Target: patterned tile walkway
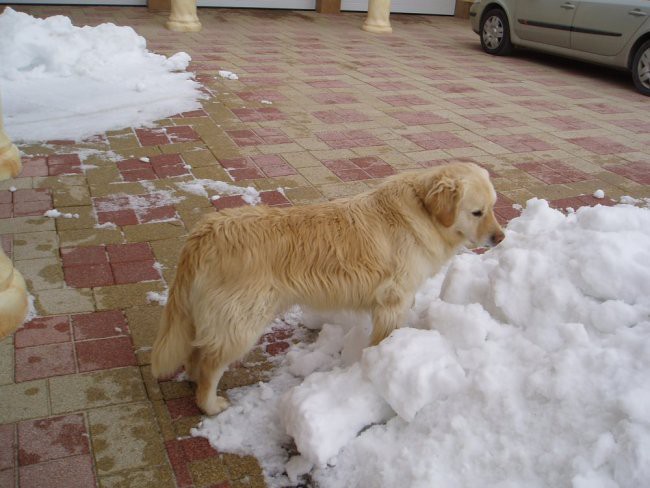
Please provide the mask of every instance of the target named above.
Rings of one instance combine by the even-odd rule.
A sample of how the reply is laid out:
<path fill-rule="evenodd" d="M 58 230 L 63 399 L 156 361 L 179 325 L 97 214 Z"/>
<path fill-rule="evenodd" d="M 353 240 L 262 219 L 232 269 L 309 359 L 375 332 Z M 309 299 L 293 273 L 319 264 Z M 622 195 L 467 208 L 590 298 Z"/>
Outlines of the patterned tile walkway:
<path fill-rule="evenodd" d="M 151 15 L 143 8 L 18 7 L 36 15 L 68 14 L 77 25 L 107 22 L 130 25 L 147 38 L 149 49 L 169 55 L 182 50 L 192 54 L 191 67 L 210 95 L 200 110 L 167 118 L 151 128 L 123 128 L 82 143 L 51 141 L 20 147 L 26 156 L 21 177 L 0 184 L 0 242 L 27 280 L 39 316 L 0 345 L 0 487 L 260 487 L 265 485 L 255 458 L 214 451 L 205 440 L 188 436 L 201 415 L 193 403 L 190 383 L 152 380 L 148 359 L 162 306 L 154 299 L 171 281 L 183 237 L 202 214 L 246 204 L 246 195 L 197 194 L 190 189 L 205 180 L 218 180 L 259 190 L 263 204 L 300 205 L 363 192 L 389 174 L 458 160 L 475 162 L 489 169 L 499 194 L 497 213 L 504 223 L 519 212 L 512 206 L 535 196 L 550 200 L 558 208 L 610 203 L 622 196 L 650 197 L 650 100 L 636 93 L 627 74 L 521 51 L 506 59 L 485 56 L 467 21 L 453 18 L 393 15 L 394 35 L 376 36 L 361 31 L 362 14 L 330 16 L 306 12 L 277 12 L 200 9 L 204 30 L 195 34 L 176 34 L 163 29 L 165 15 Z M 265 379 L 269 356 L 284 353 L 291 341 L 291 330 L 280 327 L 265 335 L 259 347 L 224 379 L 224 390 Z M 44 218 L 44 211 L 54 208 L 79 218 Z M 240 80 L 226 80 L 216 75 L 220 68 L 236 72 Z M 605 200 L 591 196 L 597 188 L 605 191 Z"/>

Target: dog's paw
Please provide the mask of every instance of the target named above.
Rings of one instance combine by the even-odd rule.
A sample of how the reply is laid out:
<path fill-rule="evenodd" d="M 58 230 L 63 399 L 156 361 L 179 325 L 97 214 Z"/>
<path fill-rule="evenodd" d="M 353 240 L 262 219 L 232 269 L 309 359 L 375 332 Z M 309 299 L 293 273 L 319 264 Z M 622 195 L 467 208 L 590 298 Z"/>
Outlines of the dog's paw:
<path fill-rule="evenodd" d="M 230 405 L 229 401 L 225 398 L 217 395 L 212 395 L 208 400 L 205 405 L 198 405 L 201 409 L 206 415 L 211 416 L 216 415 L 226 409 Z"/>

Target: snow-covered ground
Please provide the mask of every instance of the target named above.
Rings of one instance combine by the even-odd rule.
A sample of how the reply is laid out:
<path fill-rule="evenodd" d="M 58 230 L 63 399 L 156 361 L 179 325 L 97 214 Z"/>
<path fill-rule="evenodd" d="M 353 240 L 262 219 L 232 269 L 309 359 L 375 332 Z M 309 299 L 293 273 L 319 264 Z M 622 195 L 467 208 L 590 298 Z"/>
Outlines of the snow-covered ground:
<path fill-rule="evenodd" d="M 193 74 L 185 71 L 190 60 L 189 54 L 180 52 L 168 58 L 146 50 L 146 40 L 129 27 L 107 23 L 94 27 L 75 27 L 66 16 L 54 16 L 41 20 L 7 7 L 0 16 L 0 83 L 6 132 L 15 141 L 41 141 L 57 139 L 78 140 L 110 130 L 141 126 L 171 115 L 200 108 L 199 99 L 203 98 L 199 83 L 193 80 Z"/>
<path fill-rule="evenodd" d="M 307 472 L 320 488 L 443 487 L 567 487 L 582 488 L 645 487 L 650 479 L 650 209 L 627 205 L 586 207 L 567 215 L 548 207 L 546 201 L 532 199 L 520 217 L 510 222 L 505 242 L 485 254 L 461 254 L 420 290 L 407 325 L 376 347 L 363 349 L 370 324 L 368 317 L 340 314 L 326 316 L 305 312 L 300 321 L 321 331 L 316 343 L 295 345 L 281 362 L 270 382 L 231 391 L 232 407 L 214 418 L 205 418 L 193 433 L 207 438 L 218 450 L 254 454 L 260 459 L 271 486 L 287 486 Z M 293 439 L 301 454 L 290 459 L 286 450 Z"/>

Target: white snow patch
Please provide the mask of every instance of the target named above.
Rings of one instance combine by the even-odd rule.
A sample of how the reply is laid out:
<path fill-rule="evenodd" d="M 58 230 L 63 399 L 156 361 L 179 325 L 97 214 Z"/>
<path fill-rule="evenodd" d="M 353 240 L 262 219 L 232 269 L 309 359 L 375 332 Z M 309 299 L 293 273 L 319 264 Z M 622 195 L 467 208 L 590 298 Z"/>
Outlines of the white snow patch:
<path fill-rule="evenodd" d="M 79 214 L 65 213 L 63 213 L 56 209 L 50 209 L 44 213 L 44 217 L 57 218 L 77 219 L 80 217 Z"/>
<path fill-rule="evenodd" d="M 271 105 L 274 103 L 272 101 L 266 100 L 262 100 L 260 101 L 262 104 Z"/>
<path fill-rule="evenodd" d="M 219 70 L 218 73 L 220 77 L 225 78 L 231 80 L 238 80 L 238 75 L 230 71 L 226 70 Z"/>
<path fill-rule="evenodd" d="M 261 202 L 261 198 L 259 193 L 254 187 L 240 187 L 235 185 L 231 185 L 225 182 L 206 179 L 198 179 L 186 182 L 181 182 L 175 183 L 183 190 L 201 196 L 208 196 L 207 190 L 214 191 L 226 195 L 241 195 L 244 201 L 249 204 L 254 206 Z M 219 195 L 211 196 L 211 200 L 216 200 Z"/>
<path fill-rule="evenodd" d="M 603 199 L 605 196 L 605 194 L 603 190 L 602 189 L 598 189 L 593 193 L 593 197 L 599 199 Z"/>
<path fill-rule="evenodd" d="M 199 99 L 206 97 L 200 90 L 201 85 L 192 79 L 193 73 L 184 72 L 191 58 L 185 53 L 178 53 L 169 58 L 149 52 L 146 48 L 146 40 L 128 26 L 118 26 L 108 23 L 97 26 L 75 27 L 69 18 L 59 15 L 40 20 L 7 7 L 0 16 L 0 75 L 6 131 L 15 141 L 32 141 L 58 139 L 73 139 L 78 140 L 110 130 L 144 125 L 173 114 L 200 108 Z"/>
<path fill-rule="evenodd" d="M 167 290 L 161 293 L 152 291 L 147 292 L 146 297 L 148 302 L 154 302 L 164 306 L 167 302 L 168 298 L 168 292 Z"/>
<path fill-rule="evenodd" d="M 286 486 L 308 472 L 320 488 L 339 487 L 523 486 L 642 487 L 650 477 L 650 225 L 650 209 L 627 205 L 585 207 L 568 216 L 550 208 L 545 201 L 532 199 L 520 217 L 510 221 L 504 242 L 483 255 L 464 253 L 455 257 L 447 269 L 421 287 L 406 325 L 378 346 L 360 351 L 367 339 L 368 319 L 305 313 L 301 320 L 294 309 L 293 318 L 312 328 L 323 326 L 315 344 L 297 344 L 287 353 L 268 383 L 228 391 L 233 406 L 216 417 L 205 419 L 192 434 L 207 437 L 216 449 L 258 456 L 270 486 Z M 301 455 L 290 459 L 286 448 L 292 435 Z M 354 344 L 347 358 L 361 357 L 360 361 L 345 362 L 343 351 Z"/>

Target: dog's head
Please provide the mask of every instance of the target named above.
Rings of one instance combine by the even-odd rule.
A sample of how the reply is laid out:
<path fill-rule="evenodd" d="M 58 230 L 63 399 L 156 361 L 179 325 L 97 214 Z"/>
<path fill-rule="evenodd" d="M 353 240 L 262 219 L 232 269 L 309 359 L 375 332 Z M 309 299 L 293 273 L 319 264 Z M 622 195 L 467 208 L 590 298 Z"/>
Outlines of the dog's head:
<path fill-rule="evenodd" d="M 424 205 L 442 231 L 446 233 L 450 233 L 458 239 L 472 246 L 495 245 L 501 242 L 505 236 L 493 213 L 493 208 L 496 201 L 496 193 L 490 181 L 488 171 L 472 163 L 459 163 L 441 167 L 434 171 L 433 178 L 430 182 L 424 198 Z"/>

